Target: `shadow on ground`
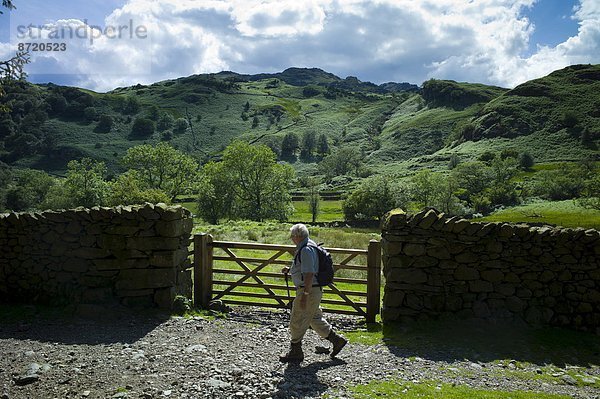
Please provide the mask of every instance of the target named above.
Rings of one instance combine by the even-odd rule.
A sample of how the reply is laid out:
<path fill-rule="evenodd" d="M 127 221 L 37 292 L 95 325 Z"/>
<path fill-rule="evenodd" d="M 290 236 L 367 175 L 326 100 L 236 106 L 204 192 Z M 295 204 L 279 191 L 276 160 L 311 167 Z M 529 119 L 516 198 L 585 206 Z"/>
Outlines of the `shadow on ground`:
<path fill-rule="evenodd" d="M 120 343 L 132 344 L 145 336 L 170 318 L 170 314 L 153 311 L 135 311 L 127 309 L 106 309 L 93 314 L 86 314 L 84 318 L 74 308 L 66 307 L 51 307 L 28 305 L 0 305 L 0 339 L 33 340 L 43 342 L 50 342 L 66 344 L 91 344 L 89 345 Z"/>
<path fill-rule="evenodd" d="M 320 371 L 331 367 L 345 365 L 346 361 L 335 358 L 327 361 L 316 362 L 305 365 L 291 363 L 287 365 L 284 371 L 282 380 L 278 385 L 278 391 L 273 394 L 273 398 L 306 397 L 320 397 L 323 392 L 330 388 L 327 384 L 322 383 L 316 374 Z"/>
<path fill-rule="evenodd" d="M 409 324 L 391 323 L 373 323 L 367 325 L 367 332 L 381 337 L 392 353 L 400 357 L 419 357 L 432 360 L 453 362 L 467 359 L 473 361 L 488 362 L 508 359 L 540 365 L 552 364 L 561 367 L 568 365 L 586 367 L 600 364 L 600 336 L 588 333 L 550 327 L 534 328 L 523 324 L 503 321 L 458 320 L 437 320 Z"/>

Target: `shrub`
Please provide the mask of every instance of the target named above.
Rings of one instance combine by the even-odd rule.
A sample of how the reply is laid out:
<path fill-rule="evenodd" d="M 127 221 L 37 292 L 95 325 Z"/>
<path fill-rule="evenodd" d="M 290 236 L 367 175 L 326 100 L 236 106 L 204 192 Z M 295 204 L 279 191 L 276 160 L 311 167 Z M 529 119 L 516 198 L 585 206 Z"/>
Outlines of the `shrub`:
<path fill-rule="evenodd" d="M 377 176 L 366 180 L 345 199 L 342 203 L 345 220 L 375 219 L 380 220 L 383 215 L 395 207 L 395 200 L 393 191 L 390 186 L 387 179 L 381 176 Z"/>
<path fill-rule="evenodd" d="M 487 162 L 485 163 L 491 162 L 495 157 L 496 159 L 496 154 L 490 151 L 487 151 L 485 152 L 479 156 L 478 160 L 482 162 Z"/>
<path fill-rule="evenodd" d="M 88 107 L 84 109 L 84 115 L 86 120 L 90 122 L 94 121 L 97 117 L 97 113 L 96 108 L 92 107 Z"/>
<path fill-rule="evenodd" d="M 293 157 L 296 151 L 299 147 L 300 140 L 296 133 L 287 133 L 284 137 L 281 146 L 281 156 L 286 158 Z"/>
<path fill-rule="evenodd" d="M 495 184 L 488 188 L 484 192 L 485 196 L 488 198 L 492 205 L 515 205 L 519 203 L 519 196 L 513 184 L 507 182 L 505 183 L 499 183 Z"/>
<path fill-rule="evenodd" d="M 578 199 L 577 204 L 586 208 L 600 210 L 600 174 L 596 174 L 590 179 L 584 182 L 584 186 L 582 191 L 582 195 L 580 199 Z"/>
<path fill-rule="evenodd" d="M 137 97 L 129 96 L 128 96 L 121 102 L 120 106 L 122 113 L 131 115 L 135 114 L 140 111 L 141 105 Z"/>
<path fill-rule="evenodd" d="M 569 128 L 573 128 L 579 123 L 579 119 L 577 114 L 575 112 L 571 111 L 567 111 L 562 115 L 561 122 L 563 126 L 564 127 Z"/>
<path fill-rule="evenodd" d="M 507 149 L 503 149 L 500 154 L 500 158 L 503 160 L 509 158 L 517 159 L 519 158 L 519 154 L 518 151 L 512 148 L 505 148 Z"/>
<path fill-rule="evenodd" d="M 173 139 L 173 135 L 172 131 L 167 130 L 167 131 L 162 132 L 161 136 L 161 140 L 164 141 L 169 141 Z"/>
<path fill-rule="evenodd" d="M 460 163 L 460 159 L 458 155 L 456 154 L 452 154 L 449 161 L 448 165 L 448 169 L 452 170 L 456 168 L 459 164 Z"/>
<path fill-rule="evenodd" d="M 135 137 L 147 137 L 153 134 L 155 129 L 154 123 L 152 120 L 144 118 L 136 118 L 132 127 L 131 131 L 131 135 Z"/>
<path fill-rule="evenodd" d="M 175 118 L 169 113 L 165 113 L 160 116 L 158 121 L 157 122 L 157 129 L 160 131 L 165 131 L 169 129 L 173 126 L 175 122 Z"/>
<path fill-rule="evenodd" d="M 46 100 L 46 101 L 50 106 L 51 113 L 57 115 L 63 113 L 66 109 L 68 104 L 66 99 L 65 98 L 65 97 L 60 94 L 51 94 Z"/>
<path fill-rule="evenodd" d="M 113 118 L 109 115 L 104 114 L 99 117 L 99 122 L 96 128 L 96 131 L 104 133 L 107 133 L 111 131 L 114 122 Z"/>
<path fill-rule="evenodd" d="M 135 170 L 129 170 L 118 177 L 114 182 L 110 183 L 109 193 L 107 201 L 110 206 L 122 205 L 143 204 L 144 202 L 157 203 L 161 202 L 166 203 L 170 203 L 170 198 L 165 192 L 159 189 L 151 189 Z"/>
<path fill-rule="evenodd" d="M 173 129 L 175 133 L 183 133 L 187 130 L 188 126 L 188 121 L 184 118 L 177 118 L 179 119 L 175 120 L 174 127 Z"/>
<path fill-rule="evenodd" d="M 579 197 L 581 192 L 584 187 L 585 183 L 581 173 L 575 168 L 564 165 L 556 170 L 545 170 L 537 173 L 533 185 L 533 190 L 535 194 L 543 198 L 551 200 L 564 200 Z"/>
<path fill-rule="evenodd" d="M 535 162 L 533 156 L 528 153 L 529 152 L 526 152 L 522 153 L 519 159 L 519 164 L 520 168 L 527 170 L 531 169 L 534 166 Z"/>
<path fill-rule="evenodd" d="M 319 94 L 320 94 L 320 90 L 318 88 L 310 86 L 308 86 L 303 89 L 303 96 L 309 98 L 309 97 L 313 97 Z"/>

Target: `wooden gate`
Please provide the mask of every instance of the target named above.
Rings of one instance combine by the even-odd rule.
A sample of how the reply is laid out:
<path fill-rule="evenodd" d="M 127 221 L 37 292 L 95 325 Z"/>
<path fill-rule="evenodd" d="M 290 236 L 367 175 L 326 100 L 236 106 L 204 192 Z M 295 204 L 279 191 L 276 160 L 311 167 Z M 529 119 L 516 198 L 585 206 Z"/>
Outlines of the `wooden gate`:
<path fill-rule="evenodd" d="M 194 302 L 205 308 L 211 300 L 219 299 L 228 304 L 233 304 L 277 308 L 286 308 L 289 302 L 295 295 L 295 290 L 290 278 L 288 283 L 281 272 L 282 266 L 290 266 L 295 249 L 295 245 L 281 245 L 220 241 L 213 241 L 212 235 L 200 234 L 194 236 Z M 322 303 L 325 312 L 364 316 L 368 322 L 374 322 L 380 308 L 381 260 L 381 247 L 379 241 L 371 240 L 368 250 L 335 248 L 327 248 L 334 258 L 334 268 L 336 272 L 334 284 L 324 287 Z M 349 263 L 358 257 L 366 257 L 366 265 Z M 360 276 L 343 276 L 349 273 Z M 268 256 L 259 256 L 265 252 Z"/>

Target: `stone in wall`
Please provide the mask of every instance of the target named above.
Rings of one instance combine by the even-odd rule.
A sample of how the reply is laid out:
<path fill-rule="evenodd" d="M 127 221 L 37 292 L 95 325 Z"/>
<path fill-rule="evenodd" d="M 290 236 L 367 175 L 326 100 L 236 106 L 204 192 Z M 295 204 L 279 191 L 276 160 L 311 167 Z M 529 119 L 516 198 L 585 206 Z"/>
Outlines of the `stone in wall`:
<path fill-rule="evenodd" d="M 188 250 L 193 221 L 190 212 L 179 206 L 145 204 L 140 206 L 96 207 L 90 209 L 78 208 L 70 210 L 27 213 L 12 213 L 0 215 L 0 301 L 22 301 L 55 302 L 60 299 L 82 304 L 97 305 L 119 304 L 131 306 L 154 306 L 169 308 L 176 294 L 191 296 L 191 276 Z"/>
<path fill-rule="evenodd" d="M 456 217 L 450 217 L 431 209 L 414 215 L 409 215 L 399 209 L 391 212 L 382 220 L 382 237 L 383 269 L 386 280 L 382 316 L 385 321 L 436 317 L 446 314 L 464 317 L 520 319 L 532 324 L 545 324 L 565 326 L 600 333 L 600 232 L 592 229 L 567 229 L 548 226 L 537 227 L 520 224 L 474 222 Z"/>

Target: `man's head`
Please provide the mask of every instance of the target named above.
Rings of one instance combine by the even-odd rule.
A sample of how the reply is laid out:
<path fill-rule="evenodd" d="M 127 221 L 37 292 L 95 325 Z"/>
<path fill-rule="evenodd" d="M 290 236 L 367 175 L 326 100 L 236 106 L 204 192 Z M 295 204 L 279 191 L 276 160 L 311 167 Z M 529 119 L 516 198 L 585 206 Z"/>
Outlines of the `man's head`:
<path fill-rule="evenodd" d="M 295 244 L 299 243 L 309 236 L 309 232 L 307 227 L 303 224 L 299 223 L 294 225 L 290 228 L 290 237 Z"/>

